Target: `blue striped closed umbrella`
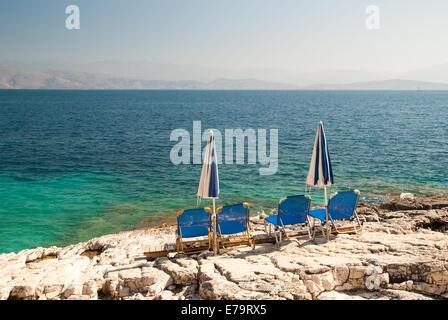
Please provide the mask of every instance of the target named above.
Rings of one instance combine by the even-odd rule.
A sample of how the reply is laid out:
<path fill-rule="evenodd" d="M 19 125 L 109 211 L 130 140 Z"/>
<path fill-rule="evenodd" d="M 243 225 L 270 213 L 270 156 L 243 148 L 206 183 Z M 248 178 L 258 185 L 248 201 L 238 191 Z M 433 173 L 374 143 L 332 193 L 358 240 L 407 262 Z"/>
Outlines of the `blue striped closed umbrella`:
<path fill-rule="evenodd" d="M 215 201 L 219 196 L 219 183 L 218 166 L 217 159 L 215 142 L 214 138 L 213 131 L 210 131 L 210 135 L 206 146 L 201 174 L 198 188 L 197 192 L 198 200 L 201 198 L 213 200 L 213 221 L 214 231 L 213 229 L 214 237 L 214 250 L 216 254 L 216 218 Z"/>
<path fill-rule="evenodd" d="M 313 152 L 310 164 L 308 175 L 306 181 L 306 185 L 311 186 L 324 188 L 325 202 L 325 206 L 327 206 L 327 196 L 326 187 L 334 184 L 334 180 L 332 167 L 331 160 L 325 133 L 322 121 L 320 121 L 317 129 Z M 326 215 L 326 222 L 328 219 L 328 215 Z"/>

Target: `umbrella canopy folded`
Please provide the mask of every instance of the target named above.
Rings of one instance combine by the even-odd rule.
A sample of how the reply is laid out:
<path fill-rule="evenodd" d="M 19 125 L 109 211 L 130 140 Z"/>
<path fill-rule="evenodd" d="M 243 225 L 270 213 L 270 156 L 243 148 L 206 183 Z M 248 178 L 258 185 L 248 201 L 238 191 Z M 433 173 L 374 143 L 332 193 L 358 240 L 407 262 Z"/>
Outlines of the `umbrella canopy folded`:
<path fill-rule="evenodd" d="M 210 131 L 210 135 L 207 143 L 199 184 L 197 192 L 197 196 L 201 198 L 210 199 L 215 199 L 219 197 L 219 180 L 217 159 L 216 152 L 215 142 L 214 138 L 213 131 Z"/>
<path fill-rule="evenodd" d="M 329 152 L 324 129 L 322 121 L 320 121 L 317 131 L 315 141 L 314 148 L 310 164 L 310 167 L 306 181 L 306 185 L 318 187 L 330 186 L 334 184 L 334 180 L 332 166 Z"/>
<path fill-rule="evenodd" d="M 215 201 L 219 196 L 219 180 L 217 159 L 215 142 L 214 138 L 213 131 L 210 131 L 210 134 L 205 151 L 203 165 L 197 193 L 198 199 L 202 198 L 209 199 L 213 199 L 213 232 L 214 246 L 213 244 L 215 255 L 217 251 L 216 242 L 216 214 Z"/>

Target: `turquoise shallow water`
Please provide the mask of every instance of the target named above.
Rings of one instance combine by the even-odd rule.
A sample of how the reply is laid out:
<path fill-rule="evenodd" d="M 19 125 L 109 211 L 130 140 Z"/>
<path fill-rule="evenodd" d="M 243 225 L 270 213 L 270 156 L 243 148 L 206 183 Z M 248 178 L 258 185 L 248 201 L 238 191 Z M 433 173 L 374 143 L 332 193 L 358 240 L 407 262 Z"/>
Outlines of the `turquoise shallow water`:
<path fill-rule="evenodd" d="M 279 164 L 277 174 L 269 176 L 259 176 L 259 165 L 219 165 L 221 195 L 218 205 L 249 201 L 253 211 L 271 211 L 282 196 L 303 193 L 318 121 L 323 120 L 332 158 L 336 185 L 330 188 L 329 193 L 344 189 L 360 189 L 363 201 L 375 203 L 385 196 L 405 192 L 420 194 L 448 191 L 448 92 L 421 92 L 237 91 L 80 91 L 0 90 L 0 252 L 9 252 L 37 246 L 64 245 L 86 240 L 100 235 L 173 220 L 177 209 L 197 204 L 195 194 L 201 169 L 201 164 L 174 166 L 170 161 L 170 150 L 177 143 L 169 140 L 172 129 L 183 128 L 192 133 L 193 120 L 201 120 L 203 130 L 210 128 L 220 129 L 277 128 L 279 136 L 278 155 Z M 313 204 L 323 203 L 323 190 L 312 189 Z"/>

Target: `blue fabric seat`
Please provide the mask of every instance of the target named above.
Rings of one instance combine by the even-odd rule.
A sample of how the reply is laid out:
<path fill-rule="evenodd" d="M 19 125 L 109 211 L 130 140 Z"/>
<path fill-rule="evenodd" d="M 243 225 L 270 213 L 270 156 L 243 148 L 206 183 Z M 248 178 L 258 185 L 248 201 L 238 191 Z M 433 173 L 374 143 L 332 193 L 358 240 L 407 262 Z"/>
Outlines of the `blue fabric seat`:
<path fill-rule="evenodd" d="M 290 225 L 296 225 L 303 224 L 308 227 L 308 233 L 311 239 L 311 231 L 308 216 L 310 205 L 311 200 L 311 196 L 307 195 L 298 195 L 296 196 L 291 196 L 284 198 L 279 201 L 278 214 L 265 218 L 264 222 L 266 228 L 266 221 L 270 226 L 274 226 L 275 232 L 276 241 L 278 241 L 277 236 L 277 231 L 281 229 L 280 238 L 281 242 L 281 233 L 286 234 L 285 226 Z"/>
<path fill-rule="evenodd" d="M 274 226 L 277 226 L 278 220 L 278 215 L 271 215 L 273 216 L 266 217 L 265 220 L 266 221 L 270 223 Z"/>
<path fill-rule="evenodd" d="M 219 224 L 220 233 L 224 235 L 234 234 L 244 232 L 247 230 L 247 226 L 244 222 L 238 221 L 221 221 Z"/>
<path fill-rule="evenodd" d="M 361 228 L 361 224 L 357 215 L 356 210 L 360 194 L 359 190 L 351 190 L 349 191 L 341 191 L 334 194 L 330 197 L 327 207 L 328 211 L 328 219 L 331 224 L 335 230 L 339 233 L 344 233 L 338 229 L 341 228 L 335 225 L 335 220 L 351 219 L 353 216 L 357 222 L 359 227 Z M 326 208 L 310 210 L 310 216 L 311 216 L 321 221 L 321 227 L 326 218 Z M 322 229 L 323 233 L 325 231 Z M 356 225 L 355 230 L 356 232 Z"/>
<path fill-rule="evenodd" d="M 182 210 L 179 211 L 177 215 L 177 223 L 176 238 L 177 250 L 179 254 L 179 252 L 186 253 L 186 244 L 192 245 L 190 244 L 201 241 L 191 241 L 187 242 L 182 239 L 186 238 L 190 238 L 206 236 L 208 237 L 208 243 L 209 249 L 211 246 L 211 239 L 210 232 L 211 220 L 211 216 L 212 210 L 207 207 L 205 208 L 197 208 Z M 198 252 L 189 250 L 188 254 L 189 253 Z"/>
<path fill-rule="evenodd" d="M 229 235 L 242 234 L 241 236 L 235 237 L 238 242 L 239 241 L 243 240 L 248 242 L 246 243 L 254 248 L 254 243 L 252 237 L 250 233 L 249 226 L 250 208 L 248 203 L 243 203 L 239 204 L 225 206 L 222 206 L 217 209 L 217 222 L 218 246 L 218 250 L 220 246 L 224 247 L 224 243 L 231 241 L 235 239 L 222 237 Z"/>
<path fill-rule="evenodd" d="M 309 215 L 322 221 L 325 221 L 326 213 L 326 209 L 324 208 L 320 208 L 322 209 L 316 209 L 310 210 Z"/>
<path fill-rule="evenodd" d="M 184 227 L 182 233 L 182 237 L 185 238 L 190 238 L 194 237 L 207 236 L 209 232 L 209 231 L 208 227 L 200 226 L 194 226 L 190 227 Z M 179 230 L 176 230 L 176 233 L 179 234 Z"/>

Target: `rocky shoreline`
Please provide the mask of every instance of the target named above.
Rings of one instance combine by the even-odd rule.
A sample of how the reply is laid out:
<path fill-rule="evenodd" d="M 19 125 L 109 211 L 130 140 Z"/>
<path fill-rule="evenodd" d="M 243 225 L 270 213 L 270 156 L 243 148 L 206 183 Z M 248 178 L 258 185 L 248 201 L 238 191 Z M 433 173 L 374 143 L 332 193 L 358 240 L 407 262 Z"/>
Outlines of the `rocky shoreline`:
<path fill-rule="evenodd" d="M 411 195 L 405 194 L 400 197 L 375 207 L 364 204 L 359 204 L 358 213 L 363 223 L 363 230 L 358 234 L 342 234 L 332 237 L 328 243 L 322 237 L 310 242 L 307 238 L 297 238 L 285 240 L 280 244 L 258 244 L 254 250 L 244 247 L 236 249 L 222 250 L 220 255 L 215 256 L 210 252 L 187 256 L 170 253 L 168 257 L 161 257 L 148 262 L 143 253 L 147 251 L 158 250 L 167 244 L 175 242 L 173 226 L 137 230 L 104 236 L 62 248 L 55 247 L 29 249 L 0 255 L 0 299 L 31 299 L 44 300 L 67 299 L 179 299 L 399 299 L 448 299 L 448 194 L 415 198 Z M 255 234 L 264 232 L 263 223 L 261 217 L 252 217 L 252 229 Z"/>

